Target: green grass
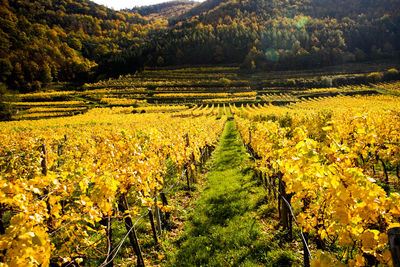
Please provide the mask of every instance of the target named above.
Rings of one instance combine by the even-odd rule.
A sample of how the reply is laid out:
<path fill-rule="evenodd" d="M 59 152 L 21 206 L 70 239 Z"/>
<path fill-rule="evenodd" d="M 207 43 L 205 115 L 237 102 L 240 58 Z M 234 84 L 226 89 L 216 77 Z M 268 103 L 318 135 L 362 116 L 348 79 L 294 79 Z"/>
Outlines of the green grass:
<path fill-rule="evenodd" d="M 259 209 L 265 208 L 266 200 L 266 194 L 263 187 L 258 186 L 254 173 L 249 165 L 249 157 L 244 148 L 237 131 L 233 120 L 228 120 L 219 144 L 213 156 L 209 166 L 211 170 L 207 175 L 208 184 L 195 203 L 195 208 L 189 215 L 184 227 L 184 233 L 179 239 L 175 241 L 177 248 L 167 256 L 167 266 L 258 266 L 262 265 L 273 266 L 289 266 L 294 261 L 294 257 L 290 252 L 286 252 L 277 247 L 278 242 L 269 234 L 263 230 L 263 226 L 260 221 L 260 214 Z"/>

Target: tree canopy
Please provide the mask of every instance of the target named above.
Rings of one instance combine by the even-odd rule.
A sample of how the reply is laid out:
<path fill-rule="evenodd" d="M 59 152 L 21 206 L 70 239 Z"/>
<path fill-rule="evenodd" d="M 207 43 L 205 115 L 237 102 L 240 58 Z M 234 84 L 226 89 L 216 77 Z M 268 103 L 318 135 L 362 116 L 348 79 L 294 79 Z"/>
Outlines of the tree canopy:
<path fill-rule="evenodd" d="M 117 12 L 87 0 L 0 0 L 0 81 L 10 88 L 22 91 L 38 90 L 53 81 L 84 81 L 134 73 L 146 66 L 161 66 L 191 64 L 240 64 L 245 71 L 259 70 L 307 68 L 386 58 L 399 59 L 400 41 L 400 3 L 396 0 L 250 0 L 209 0 L 199 4 L 178 1 L 166 4 Z"/>

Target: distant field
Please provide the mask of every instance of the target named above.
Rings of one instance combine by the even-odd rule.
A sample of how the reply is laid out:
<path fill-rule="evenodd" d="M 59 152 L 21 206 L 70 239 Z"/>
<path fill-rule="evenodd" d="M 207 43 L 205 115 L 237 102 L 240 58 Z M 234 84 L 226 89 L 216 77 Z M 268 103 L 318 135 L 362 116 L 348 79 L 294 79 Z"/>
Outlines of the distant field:
<path fill-rule="evenodd" d="M 400 83 L 392 80 L 397 77 L 392 77 L 389 70 L 393 71 L 397 65 L 393 63 L 369 64 L 363 64 L 338 66 L 316 70 L 268 72 L 258 73 L 242 73 L 238 67 L 197 67 L 148 69 L 135 75 L 122 76 L 119 78 L 84 84 L 79 90 L 56 90 L 17 95 L 12 104 L 17 111 L 13 119 L 37 119 L 50 117 L 69 116 L 84 113 L 92 108 L 113 107 L 131 107 L 140 112 L 165 112 L 165 107 L 171 105 L 182 107 L 169 109 L 170 113 L 195 105 L 232 104 L 238 105 L 245 104 L 265 104 L 284 105 L 316 97 L 343 95 L 399 94 Z"/>

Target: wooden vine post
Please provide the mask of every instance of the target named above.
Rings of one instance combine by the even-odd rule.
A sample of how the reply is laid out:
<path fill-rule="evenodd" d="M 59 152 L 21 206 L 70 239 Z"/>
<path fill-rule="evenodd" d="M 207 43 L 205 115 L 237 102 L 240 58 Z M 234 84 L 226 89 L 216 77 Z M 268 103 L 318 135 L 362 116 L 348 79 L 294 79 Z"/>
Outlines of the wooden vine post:
<path fill-rule="evenodd" d="M 292 240 L 293 240 L 293 221 L 292 214 L 293 213 L 289 212 L 289 207 L 287 207 L 288 215 L 289 215 L 288 217 L 289 221 L 288 219 L 289 229 L 289 239 Z M 286 194 L 286 199 L 289 204 L 290 206 L 291 204 L 291 199 L 294 194 L 292 193 L 290 194 Z"/>
<path fill-rule="evenodd" d="M 64 146 L 63 144 L 58 144 L 57 149 L 57 156 L 59 157 L 63 154 Z M 60 158 L 58 158 L 57 163 L 57 167 L 60 167 L 62 163 Z M 66 144 L 67 140 L 67 136 L 65 135 L 64 134 L 63 143 Z"/>
<path fill-rule="evenodd" d="M 205 150 L 205 148 L 199 148 L 200 155 L 199 164 L 199 171 L 201 171 L 203 167 L 204 154 L 203 154 Z"/>
<path fill-rule="evenodd" d="M 5 229 L 3 221 L 3 212 L 2 210 L 3 206 L 4 205 L 0 204 L 0 233 L 1 235 L 5 234 Z"/>
<path fill-rule="evenodd" d="M 250 146 L 251 145 L 252 137 L 252 133 L 250 127 L 249 129 L 249 140 L 248 145 Z"/>
<path fill-rule="evenodd" d="M 45 144 L 43 144 L 41 145 L 42 159 L 41 164 L 42 170 L 42 174 L 45 176 L 47 176 L 48 169 L 47 162 L 47 149 Z"/>
<path fill-rule="evenodd" d="M 268 197 L 269 196 L 271 195 L 269 180 L 268 179 L 268 175 L 266 173 L 262 172 L 263 178 L 264 186 L 267 190 Z"/>
<path fill-rule="evenodd" d="M 134 226 L 134 224 L 129 216 L 124 216 L 125 227 L 129 234 L 128 234 L 131 245 L 137 257 L 137 266 L 140 267 L 145 267 L 144 262 L 140 246 L 137 237 L 136 232 Z M 118 206 L 123 215 L 128 209 L 128 204 L 125 195 L 122 195 L 119 200 Z"/>
<path fill-rule="evenodd" d="M 195 158 L 194 153 L 191 153 L 190 158 L 190 169 L 189 167 L 190 178 L 193 184 L 194 183 L 196 182 L 196 179 L 194 169 L 197 167 L 192 168 L 192 166 L 195 166 Z"/>
<path fill-rule="evenodd" d="M 190 169 L 189 171 L 190 165 L 188 164 L 186 164 L 186 175 L 188 191 L 191 191 L 190 182 L 190 175 L 189 173 Z M 186 152 L 190 145 L 190 142 L 188 133 L 187 132 L 184 136 L 185 140 L 186 140 L 185 151 Z"/>
<path fill-rule="evenodd" d="M 389 184 L 389 177 L 386 164 L 385 163 L 382 159 L 379 159 L 382 165 L 383 171 L 384 171 L 385 179 L 385 183 L 388 184 Z"/>
<path fill-rule="evenodd" d="M 161 237 L 162 233 L 162 229 L 161 216 L 161 212 L 159 206 L 157 204 L 158 200 L 156 196 L 155 201 L 156 202 L 155 209 L 155 218 L 157 223 L 156 228 L 159 236 L 160 235 Z"/>
<path fill-rule="evenodd" d="M 263 176 L 261 171 L 259 170 L 257 170 L 257 177 L 259 180 L 260 184 L 263 184 Z"/>
<path fill-rule="evenodd" d="M 162 223 L 164 227 L 167 227 L 168 223 L 169 223 L 170 213 L 168 212 L 164 212 L 162 218 Z M 165 193 L 161 191 L 160 193 L 160 197 L 163 204 L 163 206 L 168 206 L 168 203 Z"/>
<path fill-rule="evenodd" d="M 302 240 L 303 246 L 304 264 L 305 267 L 310 267 L 310 256 L 309 251 L 307 247 L 308 239 L 308 233 L 304 232 L 301 234 L 303 234 L 304 240 Z M 302 212 L 306 212 L 306 211 L 308 208 L 310 203 L 309 199 L 303 199 L 303 203 Z"/>
<path fill-rule="evenodd" d="M 280 196 L 281 208 L 281 222 L 283 226 L 284 229 L 288 229 L 289 227 L 289 214 L 287 204 L 285 201 L 285 199 L 287 199 L 285 188 L 286 187 L 284 182 L 280 179 L 280 192 L 281 198 Z"/>
<path fill-rule="evenodd" d="M 281 179 L 281 175 L 282 174 L 278 173 L 277 181 L 278 183 L 278 195 L 277 193 L 278 199 L 278 206 L 279 218 L 282 225 L 283 225 L 283 215 L 282 210 L 283 212 L 282 203 L 282 199 L 281 195 L 282 191 L 281 185 L 282 187 Z M 284 228 L 285 230 L 285 227 Z"/>
<path fill-rule="evenodd" d="M 41 144 L 40 148 L 42 155 L 41 165 L 42 169 L 42 174 L 45 176 L 47 176 L 48 172 L 48 152 L 45 144 Z M 49 214 L 48 218 L 46 220 L 48 231 L 50 232 L 54 230 L 54 224 L 52 216 L 50 215 L 51 207 L 49 200 L 49 198 L 47 198 L 46 201 L 46 207 Z M 44 188 L 43 191 L 43 195 L 46 196 L 50 193 L 49 192 L 47 188 Z"/>
<path fill-rule="evenodd" d="M 393 266 L 396 267 L 400 267 L 400 227 L 396 227 L 388 230 L 388 235 L 390 250 L 391 250 Z"/>
<path fill-rule="evenodd" d="M 106 266 L 108 267 L 112 267 L 113 265 L 113 258 L 112 254 L 113 246 L 112 225 L 112 220 L 111 215 L 108 215 L 107 218 L 106 237 L 107 235 L 107 262 L 108 262 Z M 110 256 L 112 258 L 109 260 Z"/>
<path fill-rule="evenodd" d="M 154 217 L 153 212 L 151 206 L 149 209 L 149 218 L 152 230 L 153 236 L 154 241 L 157 246 L 158 244 L 158 239 L 155 225 L 154 221 Z"/>
<path fill-rule="evenodd" d="M 289 231 L 289 237 L 290 241 L 293 237 L 292 220 L 291 212 L 290 211 L 291 199 L 293 195 L 294 194 L 287 194 L 286 191 L 286 185 L 284 181 L 282 179 L 282 173 L 278 174 L 279 179 L 278 184 L 279 182 L 279 202 L 278 200 L 280 215 L 281 223 L 283 227 L 283 229 L 288 229 Z"/>
<path fill-rule="evenodd" d="M 113 252 L 112 254 L 113 247 L 112 243 L 113 239 L 112 238 L 111 215 L 106 216 L 108 217 L 103 218 L 100 222 L 100 224 L 104 226 L 106 230 L 106 255 L 105 264 L 104 266 L 108 267 L 112 267 L 113 265 Z"/>

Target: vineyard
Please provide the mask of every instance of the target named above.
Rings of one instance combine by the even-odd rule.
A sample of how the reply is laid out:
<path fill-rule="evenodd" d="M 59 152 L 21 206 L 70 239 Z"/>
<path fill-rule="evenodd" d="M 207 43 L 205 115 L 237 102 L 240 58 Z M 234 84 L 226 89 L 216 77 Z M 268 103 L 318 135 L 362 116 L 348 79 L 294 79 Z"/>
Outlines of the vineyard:
<path fill-rule="evenodd" d="M 370 266 L 379 264 L 390 265 L 391 256 L 388 246 L 387 229 L 399 226 L 400 199 L 398 193 L 400 176 L 399 172 L 400 164 L 400 116 L 397 97 L 373 96 L 375 97 L 345 97 L 325 98 L 297 103 L 287 107 L 248 107 L 244 109 L 233 108 L 240 133 L 249 150 L 256 159 L 255 163 L 259 178 L 268 189 L 268 194 L 278 199 L 278 206 L 281 223 L 292 237 L 294 227 L 302 230 L 302 242 L 313 246 L 317 249 L 316 260 L 321 260 L 320 264 L 338 265 L 339 261 L 346 262 L 353 266 Z M 310 254 L 310 250 L 304 250 L 304 255 Z"/>
<path fill-rule="evenodd" d="M 135 76 L 127 76 L 85 85 L 79 90 L 41 92 L 17 95 L 11 104 L 18 111 L 13 121 L 0 123 L 0 261 L 10 266 L 55 265 L 69 266 L 158 265 L 208 266 L 301 265 L 310 266 L 395 266 L 390 249 L 388 231 L 400 227 L 400 129 L 399 82 L 390 82 L 314 87 L 298 86 L 299 81 L 279 85 L 273 75 L 267 79 L 240 74 L 236 67 L 205 67 L 197 68 L 147 70 Z M 309 80 L 322 80 L 310 74 Z"/>
<path fill-rule="evenodd" d="M 133 107 L 139 112 L 147 112 L 151 110 L 165 110 L 165 106 L 179 106 L 183 109 L 194 105 L 233 104 L 237 106 L 249 104 L 262 104 L 285 105 L 308 99 L 333 96 L 387 94 L 399 96 L 399 82 L 394 81 L 381 83 L 377 82 L 351 85 L 362 77 L 367 77 L 368 73 L 344 73 L 320 72 L 315 73 L 305 72 L 292 72 L 266 73 L 264 77 L 259 74 L 247 74 L 239 71 L 239 67 L 200 67 L 196 68 L 149 69 L 135 75 L 126 75 L 116 79 L 103 80 L 95 83 L 86 83 L 80 88 L 61 90 L 57 86 L 58 90 L 12 95 L 9 103 L 14 111 L 13 120 L 50 118 L 82 114 L 94 108 Z"/>
<path fill-rule="evenodd" d="M 108 265 L 115 257 L 128 236 L 135 252 L 140 256 L 140 250 L 134 227 L 139 218 L 154 210 L 160 218 L 174 207 L 167 205 L 165 195 L 186 175 L 189 188 L 194 175 L 194 171 L 203 160 L 209 155 L 224 125 L 224 119 L 216 120 L 215 116 L 207 114 L 194 118 L 174 117 L 158 114 L 114 114 L 108 112 L 94 110 L 68 119 L 53 119 L 22 123 L 18 122 L 2 123 L 0 133 L 2 142 L 0 150 L 1 160 L 1 239 L 2 261 L 14 266 L 43 265 L 72 263 L 101 264 L 102 255 L 107 255 L 102 265 Z M 120 228 L 126 228 L 126 236 L 116 241 L 111 233 L 124 230 Z M 138 259 L 138 264 L 143 264 L 143 259 Z"/>
<path fill-rule="evenodd" d="M 400 0 L 149 0 L 127 1 L 91 0 L 0 0 L 0 267 L 160 266 L 197 267 L 286 267 L 293 266 L 316 267 L 346 266 L 355 267 L 400 267 Z"/>

